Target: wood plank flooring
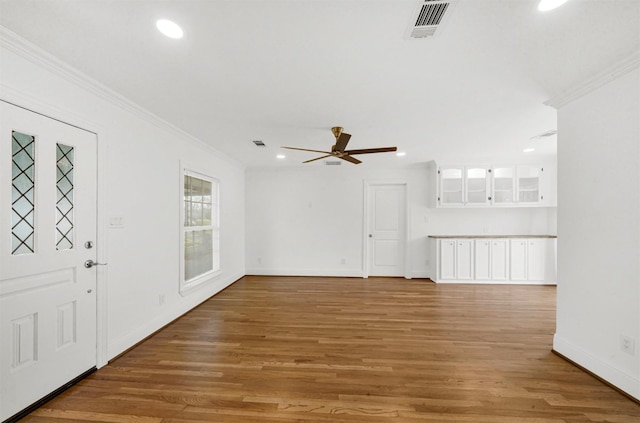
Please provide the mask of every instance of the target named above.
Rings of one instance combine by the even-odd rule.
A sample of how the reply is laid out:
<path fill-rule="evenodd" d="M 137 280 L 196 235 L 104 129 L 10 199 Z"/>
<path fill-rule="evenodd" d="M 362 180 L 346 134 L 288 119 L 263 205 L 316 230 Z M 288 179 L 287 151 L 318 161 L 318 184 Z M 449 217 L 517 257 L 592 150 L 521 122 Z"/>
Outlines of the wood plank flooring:
<path fill-rule="evenodd" d="M 437 285 L 427 280 L 390 278 L 330 278 L 246 277 L 23 419 L 22 422 L 119 422 L 186 423 L 203 422 L 234 423 L 421 422 L 526 423 L 597 422 L 640 423 L 640 406 L 551 352 L 552 336 L 555 330 L 555 286 Z"/>

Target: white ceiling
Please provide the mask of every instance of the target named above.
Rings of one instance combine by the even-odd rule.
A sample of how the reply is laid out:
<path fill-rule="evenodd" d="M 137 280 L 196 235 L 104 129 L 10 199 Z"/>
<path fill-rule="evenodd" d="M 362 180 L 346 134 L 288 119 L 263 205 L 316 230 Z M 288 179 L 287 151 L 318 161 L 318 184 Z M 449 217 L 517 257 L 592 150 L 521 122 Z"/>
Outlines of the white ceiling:
<path fill-rule="evenodd" d="M 296 166 L 315 154 L 280 150 L 282 145 L 324 150 L 333 144 L 332 126 L 341 125 L 352 137 L 348 148 L 394 146 L 408 154 L 400 158 L 391 153 L 363 156 L 364 166 L 418 163 L 434 159 L 445 162 L 524 160 L 523 147 L 537 147 L 535 154 L 555 155 L 555 137 L 534 141 L 529 138 L 556 127 L 556 111 L 542 103 L 640 49 L 640 0 L 572 0 L 553 12 L 537 12 L 537 0 L 456 0 L 446 23 L 433 38 L 414 40 L 404 38 L 419 0 L 328 0 L 246 1 L 184 0 L 180 1 L 112 0 L 0 0 L 0 24 L 178 127 L 250 166 Z M 182 25 L 186 36 L 180 40 L 167 39 L 155 29 L 155 20 L 166 17 Z M 251 141 L 261 139 L 268 147 L 259 150 Z M 276 160 L 275 155 L 284 152 L 286 160 Z"/>

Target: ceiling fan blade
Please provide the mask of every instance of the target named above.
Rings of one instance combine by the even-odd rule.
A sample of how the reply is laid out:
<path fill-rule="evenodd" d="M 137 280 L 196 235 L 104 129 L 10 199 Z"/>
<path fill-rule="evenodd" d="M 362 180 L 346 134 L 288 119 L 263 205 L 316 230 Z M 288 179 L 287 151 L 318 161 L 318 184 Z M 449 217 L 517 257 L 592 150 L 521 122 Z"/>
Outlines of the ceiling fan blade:
<path fill-rule="evenodd" d="M 359 164 L 362 162 L 356 158 L 352 157 L 348 155 L 344 155 L 340 156 L 336 156 L 342 159 L 350 162 L 355 164 Z"/>
<path fill-rule="evenodd" d="M 332 152 L 318 150 L 308 149 L 299 148 L 282 146 L 281 148 L 293 150 L 305 151 L 312 152 L 327 154 L 332 154 Z"/>
<path fill-rule="evenodd" d="M 354 150 L 348 150 L 343 152 L 350 155 L 359 154 L 366 154 L 375 153 L 392 152 L 397 151 L 397 147 L 383 147 L 381 148 L 360 149 Z"/>
<path fill-rule="evenodd" d="M 343 152 L 347 145 L 351 137 L 351 135 L 346 133 L 341 133 L 338 139 L 337 139 L 335 147 L 335 151 Z"/>
<path fill-rule="evenodd" d="M 319 157 L 302 162 L 303 163 L 307 163 L 322 159 L 333 156 L 334 155 L 330 154 L 328 155 L 327 155 Z"/>

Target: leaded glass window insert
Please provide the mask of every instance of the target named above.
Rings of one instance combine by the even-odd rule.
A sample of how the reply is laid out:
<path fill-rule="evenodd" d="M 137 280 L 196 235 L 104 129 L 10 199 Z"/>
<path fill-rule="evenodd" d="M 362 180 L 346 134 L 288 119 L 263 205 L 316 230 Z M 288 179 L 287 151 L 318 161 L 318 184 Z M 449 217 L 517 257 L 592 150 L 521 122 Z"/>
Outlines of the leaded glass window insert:
<path fill-rule="evenodd" d="M 183 278 L 186 284 L 203 275 L 220 270 L 219 255 L 219 218 L 218 183 L 215 179 L 185 171 L 184 178 L 183 214 L 184 242 L 183 248 L 184 268 Z"/>
<path fill-rule="evenodd" d="M 73 216 L 74 204 L 73 197 L 74 183 L 73 179 L 74 175 L 74 148 L 61 144 L 56 144 L 56 186 L 57 190 L 56 211 L 56 250 L 67 250 L 73 248 L 73 237 L 74 223 Z"/>
<path fill-rule="evenodd" d="M 12 132 L 12 221 L 12 243 L 11 247 L 12 255 L 30 254 L 35 252 L 35 231 L 34 227 L 35 217 L 35 136 L 13 131 Z"/>

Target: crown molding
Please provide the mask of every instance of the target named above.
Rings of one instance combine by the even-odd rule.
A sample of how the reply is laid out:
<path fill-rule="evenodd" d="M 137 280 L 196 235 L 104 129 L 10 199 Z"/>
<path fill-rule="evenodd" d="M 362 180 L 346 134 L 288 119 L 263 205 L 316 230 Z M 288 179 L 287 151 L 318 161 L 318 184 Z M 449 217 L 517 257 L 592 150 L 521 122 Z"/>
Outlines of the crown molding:
<path fill-rule="evenodd" d="M 76 86 L 145 121 L 180 138 L 191 142 L 210 151 L 218 157 L 245 169 L 245 165 L 209 144 L 195 137 L 165 120 L 113 90 L 71 66 L 10 30 L 0 25 L 0 46 L 37 65 L 63 78 Z"/>
<path fill-rule="evenodd" d="M 612 65 L 588 79 L 576 85 L 562 93 L 544 102 L 543 104 L 559 109 L 567 104 L 576 100 L 610 82 L 622 76 L 627 73 L 640 67 L 640 50 L 639 50 Z"/>

